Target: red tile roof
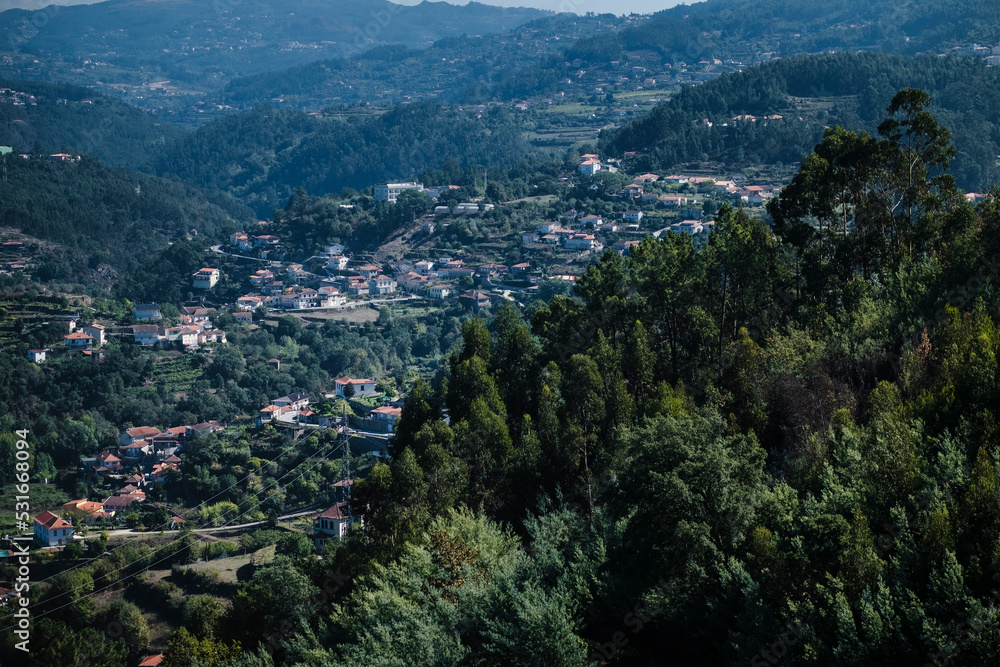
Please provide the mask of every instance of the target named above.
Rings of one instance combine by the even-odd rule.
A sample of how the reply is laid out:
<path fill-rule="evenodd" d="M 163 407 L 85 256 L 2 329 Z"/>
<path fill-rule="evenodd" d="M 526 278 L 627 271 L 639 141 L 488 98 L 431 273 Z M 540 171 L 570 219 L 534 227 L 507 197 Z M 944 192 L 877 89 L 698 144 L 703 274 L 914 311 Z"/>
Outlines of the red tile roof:
<path fill-rule="evenodd" d="M 70 528 L 72 525 L 51 512 L 47 511 L 34 517 L 34 521 L 44 526 L 48 530 L 63 528 Z"/>
<path fill-rule="evenodd" d="M 351 518 L 347 504 L 348 503 L 339 503 L 324 511 L 314 516 L 314 519 L 324 518 L 329 519 L 337 519 L 342 520 Z"/>

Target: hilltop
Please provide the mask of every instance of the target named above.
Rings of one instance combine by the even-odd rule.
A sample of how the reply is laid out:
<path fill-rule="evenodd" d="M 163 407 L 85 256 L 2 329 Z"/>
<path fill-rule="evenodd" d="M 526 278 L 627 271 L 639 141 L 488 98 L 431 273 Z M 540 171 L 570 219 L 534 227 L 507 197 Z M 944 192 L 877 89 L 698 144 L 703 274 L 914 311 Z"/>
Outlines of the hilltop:
<path fill-rule="evenodd" d="M 645 153 L 638 168 L 668 168 L 682 163 L 706 160 L 723 162 L 736 166 L 752 163 L 797 162 L 812 150 L 823 134 L 824 127 L 839 124 L 851 130 L 865 130 L 873 134 L 893 91 L 910 86 L 927 90 L 933 99 L 932 112 L 950 126 L 958 154 L 952 170 L 962 187 L 985 190 L 1000 179 L 996 156 L 1000 154 L 1000 76 L 996 70 L 973 58 L 911 57 L 887 54 L 828 54 L 785 59 L 721 77 L 700 86 L 687 88 L 646 115 L 602 136 L 601 150 L 616 156 L 631 150 Z"/>
<path fill-rule="evenodd" d="M 655 14 L 652 20 L 617 34 L 608 34 L 581 41 L 568 51 L 568 58 L 580 58 L 585 64 L 620 59 L 633 52 L 655 60 L 693 64 L 708 59 L 736 59 L 750 64 L 774 56 L 785 56 L 834 50 L 876 50 L 910 54 L 941 51 L 977 44 L 991 46 L 1000 42 L 1000 5 L 989 0 L 936 0 L 902 3 L 891 0 L 834 0 L 817 4 L 808 0 L 710 0 L 702 3 L 680 5 Z"/>
<path fill-rule="evenodd" d="M 158 151 L 181 135 L 178 129 L 154 116 L 122 101 L 104 95 L 92 89 L 65 84 L 53 84 L 30 81 L 0 80 L 0 144 L 12 146 L 17 152 L 31 152 L 37 148 L 49 152 L 89 153 L 112 165 L 136 168 L 149 167 Z"/>
<path fill-rule="evenodd" d="M 493 108 L 482 113 L 446 108 L 432 102 L 394 106 L 386 111 L 366 111 L 330 110 L 323 116 L 311 116 L 301 112 L 261 107 L 251 112 L 234 114 L 208 124 L 169 147 L 159 161 L 159 171 L 206 188 L 219 189 L 239 198 L 267 218 L 300 186 L 312 194 L 339 192 L 343 187 L 364 188 L 378 181 L 405 179 L 425 169 L 438 166 L 451 155 L 463 163 L 510 164 L 528 151 L 521 125 L 503 108 Z"/>

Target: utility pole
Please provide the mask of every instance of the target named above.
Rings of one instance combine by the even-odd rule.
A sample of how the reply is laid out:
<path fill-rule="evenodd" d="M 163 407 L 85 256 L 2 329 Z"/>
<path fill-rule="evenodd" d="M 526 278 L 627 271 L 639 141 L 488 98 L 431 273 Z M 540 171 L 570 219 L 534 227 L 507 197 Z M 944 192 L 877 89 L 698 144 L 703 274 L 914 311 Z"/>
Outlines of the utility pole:
<path fill-rule="evenodd" d="M 350 453 L 349 436 L 347 432 L 347 424 L 346 403 L 344 406 L 344 427 L 342 431 L 342 435 L 343 439 L 342 444 L 344 451 L 343 455 L 344 463 L 342 467 L 342 501 L 349 501 L 352 483 L 350 468 Z"/>

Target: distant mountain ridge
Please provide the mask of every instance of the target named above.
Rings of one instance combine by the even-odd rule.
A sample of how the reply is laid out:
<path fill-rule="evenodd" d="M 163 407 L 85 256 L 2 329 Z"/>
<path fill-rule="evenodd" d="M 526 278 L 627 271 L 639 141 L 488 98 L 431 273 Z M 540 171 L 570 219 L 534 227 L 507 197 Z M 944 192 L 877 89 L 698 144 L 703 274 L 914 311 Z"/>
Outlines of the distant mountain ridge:
<path fill-rule="evenodd" d="M 295 51 L 309 52 L 309 58 L 344 54 L 383 43 L 397 43 L 414 47 L 427 45 L 446 36 L 503 31 L 550 13 L 528 8 L 503 8 L 474 3 L 458 6 L 442 2 L 424 2 L 413 7 L 379 0 L 264 0 L 108 0 L 99 4 L 29 10 L 10 10 L 0 14 L 0 48 L 21 49 L 36 54 L 70 58 L 125 59 L 143 57 L 163 58 L 164 50 L 187 61 L 182 67 L 211 65 L 229 73 L 248 73 L 275 69 L 275 63 L 296 62 Z"/>
<path fill-rule="evenodd" d="M 55 81 L 114 87 L 132 99 L 203 93 L 217 89 L 234 77 L 272 71 L 323 59 L 356 54 L 375 46 L 397 43 L 411 48 L 428 46 L 442 38 L 504 31 L 552 13 L 534 9 L 494 7 L 473 2 L 463 6 L 428 1 L 415 6 L 404 6 L 378 0 L 110 0 L 99 4 L 40 9 L 36 11 L 12 10 L 0 13 L 0 51 L 11 52 L 0 64 L 0 77 Z"/>
<path fill-rule="evenodd" d="M 749 64 L 760 61 L 762 54 L 786 56 L 837 50 L 874 50 L 912 55 L 975 43 L 990 46 L 1000 44 L 1000 2 L 992 0 L 829 0 L 710 0 L 688 5 L 679 5 L 655 14 L 652 20 L 619 33 L 599 36 L 578 42 L 566 55 L 589 63 L 626 58 L 628 52 L 646 51 L 668 62 L 681 61 L 694 65 L 707 58 L 733 58 Z"/>

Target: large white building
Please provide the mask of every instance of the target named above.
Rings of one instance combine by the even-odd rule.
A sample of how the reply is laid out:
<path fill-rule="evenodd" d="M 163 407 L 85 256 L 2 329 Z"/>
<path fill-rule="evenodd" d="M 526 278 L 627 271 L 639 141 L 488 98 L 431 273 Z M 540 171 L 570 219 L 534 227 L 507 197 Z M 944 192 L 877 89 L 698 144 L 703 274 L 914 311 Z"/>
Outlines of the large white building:
<path fill-rule="evenodd" d="M 424 191 L 423 184 L 412 182 L 405 182 L 403 183 L 395 183 L 379 184 L 374 186 L 374 196 L 376 201 L 387 201 L 391 203 L 395 203 L 399 195 L 403 192 L 409 190 Z"/>
<path fill-rule="evenodd" d="M 192 287 L 196 289 L 209 289 L 215 286 L 218 282 L 220 278 L 220 270 L 211 267 L 201 269 L 192 275 Z"/>

